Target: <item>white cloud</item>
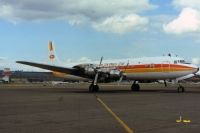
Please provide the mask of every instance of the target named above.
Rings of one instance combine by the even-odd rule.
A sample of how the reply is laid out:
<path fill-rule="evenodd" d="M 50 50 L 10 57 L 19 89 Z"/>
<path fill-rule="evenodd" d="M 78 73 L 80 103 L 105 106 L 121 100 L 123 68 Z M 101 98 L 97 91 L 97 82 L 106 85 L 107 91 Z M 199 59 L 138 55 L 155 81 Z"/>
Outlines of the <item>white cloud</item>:
<path fill-rule="evenodd" d="M 8 60 L 4 57 L 0 57 L 0 70 L 3 69 L 3 68 L 5 65 L 7 61 Z"/>
<path fill-rule="evenodd" d="M 163 28 L 165 32 L 175 34 L 179 34 L 191 33 L 195 33 L 200 32 L 200 0 L 173 0 L 172 3 L 173 6 L 177 9 L 181 11 L 178 17 L 170 21 L 166 24 L 163 25 Z"/>
<path fill-rule="evenodd" d="M 92 60 L 87 57 L 81 57 L 80 60 L 79 58 L 77 62 L 81 63 L 85 63 L 92 62 L 90 61 Z"/>
<path fill-rule="evenodd" d="M 200 65 L 200 58 L 192 58 L 192 64 Z"/>
<path fill-rule="evenodd" d="M 57 65 L 65 67 L 72 67 L 78 64 L 90 63 L 92 60 L 90 58 L 86 57 L 82 56 L 84 57 L 81 57 L 77 59 L 72 59 L 68 58 L 67 60 L 61 60 L 57 61 L 57 60 L 53 63 L 56 65 Z"/>
<path fill-rule="evenodd" d="M 3 70 L 5 68 L 9 68 L 13 71 L 17 70 L 30 71 L 44 71 L 44 69 L 42 69 L 34 67 L 24 65 L 15 63 L 15 61 L 12 61 L 5 57 L 0 57 L 0 70 Z"/>
<path fill-rule="evenodd" d="M 13 11 L 11 6 L 7 5 L 1 5 L 0 8 L 0 15 L 3 19 L 4 18 L 10 19 L 12 16 Z"/>
<path fill-rule="evenodd" d="M 163 25 L 163 27 L 164 31 L 168 33 L 179 34 L 193 32 L 199 32 L 200 30 L 200 12 L 197 10 L 190 8 L 184 8 L 181 12 L 179 16 L 178 17 L 167 24 Z"/>
<path fill-rule="evenodd" d="M 130 14 L 138 14 L 144 11 L 150 10 L 155 8 L 156 6 L 149 3 L 149 0 L 93 0 L 47 0 L 49 1 L 43 0 L 0 0 L 0 18 L 8 20 L 12 22 L 27 21 L 33 21 L 56 20 L 67 20 L 71 25 L 77 24 L 81 24 L 83 23 L 91 25 L 95 23 L 107 21 L 108 18 L 113 18 L 117 16 L 121 18 L 120 16 L 127 16 Z M 112 22 L 116 22 L 119 24 L 120 20 Z"/>
<path fill-rule="evenodd" d="M 0 62 L 2 62 L 6 61 L 6 58 L 4 57 L 0 57 Z"/>
<path fill-rule="evenodd" d="M 175 7 L 180 8 L 184 8 L 188 7 L 196 9 L 200 9 L 200 5 L 199 7 L 200 3 L 200 0 L 173 0 L 173 2 L 172 2 Z"/>
<path fill-rule="evenodd" d="M 144 29 L 145 25 L 149 24 L 148 23 L 148 19 L 143 17 L 141 17 L 135 14 L 130 14 L 124 17 L 118 16 L 113 16 L 108 18 L 103 21 L 98 23 L 94 23 L 93 26 L 97 31 L 110 32 L 122 34 L 129 31 Z"/>

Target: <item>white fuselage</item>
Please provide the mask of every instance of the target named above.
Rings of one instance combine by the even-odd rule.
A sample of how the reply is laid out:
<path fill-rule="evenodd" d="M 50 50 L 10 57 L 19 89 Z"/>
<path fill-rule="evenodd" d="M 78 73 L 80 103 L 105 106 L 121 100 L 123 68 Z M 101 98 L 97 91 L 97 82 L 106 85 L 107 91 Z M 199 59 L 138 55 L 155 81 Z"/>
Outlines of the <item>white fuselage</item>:
<path fill-rule="evenodd" d="M 136 58 L 107 60 L 103 60 L 103 62 L 100 66 L 100 67 L 111 68 L 116 68 L 123 72 L 127 79 L 136 80 L 157 80 L 174 79 L 182 77 L 188 75 L 192 74 L 194 75 L 199 69 L 197 66 L 189 63 L 186 63 L 183 58 L 177 57 L 166 56 L 163 56 L 159 57 L 152 57 Z M 91 62 L 91 64 L 96 64 L 98 67 L 98 61 L 94 61 L 96 62 Z"/>

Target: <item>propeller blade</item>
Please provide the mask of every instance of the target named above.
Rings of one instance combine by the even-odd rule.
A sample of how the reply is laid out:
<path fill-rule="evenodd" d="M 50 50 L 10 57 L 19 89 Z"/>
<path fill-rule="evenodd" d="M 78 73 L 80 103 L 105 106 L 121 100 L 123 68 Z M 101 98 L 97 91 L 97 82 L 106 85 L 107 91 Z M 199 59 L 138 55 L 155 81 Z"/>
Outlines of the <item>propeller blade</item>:
<path fill-rule="evenodd" d="M 103 55 L 100 60 L 100 64 L 98 65 L 101 65 L 103 60 Z"/>

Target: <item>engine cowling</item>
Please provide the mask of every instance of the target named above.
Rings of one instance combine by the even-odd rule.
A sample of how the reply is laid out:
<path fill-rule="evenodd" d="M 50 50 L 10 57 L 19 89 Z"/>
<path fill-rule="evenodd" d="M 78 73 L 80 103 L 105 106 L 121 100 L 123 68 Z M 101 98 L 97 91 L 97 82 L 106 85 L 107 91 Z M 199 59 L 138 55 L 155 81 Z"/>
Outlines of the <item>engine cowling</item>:
<path fill-rule="evenodd" d="M 86 75 L 88 77 L 93 77 L 96 73 L 96 66 L 93 64 L 81 64 L 73 67 L 80 70 L 81 70 L 82 74 Z"/>
<path fill-rule="evenodd" d="M 95 70 L 94 66 L 90 65 L 86 66 L 85 65 L 84 72 L 85 74 L 89 76 L 94 76 L 96 72 L 96 68 Z"/>
<path fill-rule="evenodd" d="M 122 73 L 121 71 L 116 69 L 113 69 L 109 71 L 110 78 L 118 78 L 119 79 L 121 77 Z"/>
<path fill-rule="evenodd" d="M 122 75 L 122 72 L 118 69 L 117 69 L 114 67 L 110 68 L 106 67 L 99 67 L 98 65 L 94 64 L 81 64 L 74 67 L 83 71 L 82 72 L 85 76 L 86 74 L 86 77 L 94 78 L 97 72 L 99 73 L 99 80 L 102 82 L 116 81 L 119 80 Z"/>
<path fill-rule="evenodd" d="M 108 82 L 112 81 L 116 81 L 119 80 L 122 75 L 122 72 L 120 70 L 113 68 L 100 68 L 102 69 L 98 70 L 100 73 L 100 79 L 102 79 L 102 83 L 104 81 Z"/>

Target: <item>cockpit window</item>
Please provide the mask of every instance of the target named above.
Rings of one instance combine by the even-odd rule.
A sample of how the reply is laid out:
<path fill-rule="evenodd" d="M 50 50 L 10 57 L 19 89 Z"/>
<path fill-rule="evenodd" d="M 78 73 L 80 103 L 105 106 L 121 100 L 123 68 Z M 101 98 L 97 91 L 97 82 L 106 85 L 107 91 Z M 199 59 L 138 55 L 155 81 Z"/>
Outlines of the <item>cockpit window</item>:
<path fill-rule="evenodd" d="M 175 59 L 174 64 L 180 63 L 185 64 L 189 64 L 184 61 L 186 60 L 176 60 Z"/>
<path fill-rule="evenodd" d="M 184 60 L 180 60 L 180 63 L 185 63 L 185 61 Z"/>

